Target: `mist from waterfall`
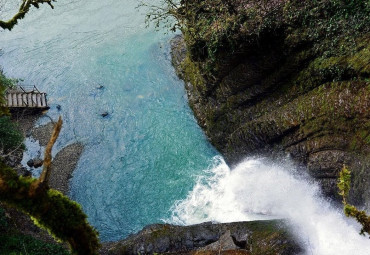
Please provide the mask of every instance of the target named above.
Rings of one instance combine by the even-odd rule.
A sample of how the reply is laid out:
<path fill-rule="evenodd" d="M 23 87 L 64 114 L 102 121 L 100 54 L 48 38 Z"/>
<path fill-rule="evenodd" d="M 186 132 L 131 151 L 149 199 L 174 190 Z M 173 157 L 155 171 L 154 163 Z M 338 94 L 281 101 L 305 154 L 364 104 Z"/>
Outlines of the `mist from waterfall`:
<path fill-rule="evenodd" d="M 213 166 L 198 178 L 196 185 L 184 200 L 177 201 L 173 207 L 173 212 L 170 222 L 185 225 L 200 223 L 206 221 L 227 222 L 257 220 L 275 218 L 288 219 L 292 224 L 293 230 L 300 242 L 304 244 L 307 254 L 324 255 L 338 254 L 347 255 L 370 255 L 370 242 L 367 237 L 359 235 L 360 226 L 355 220 L 346 218 L 341 209 L 333 207 L 320 193 L 319 186 L 307 176 L 300 174 L 288 160 L 281 162 L 274 162 L 261 158 L 254 158 L 246 159 L 231 170 L 221 157 L 215 157 Z"/>

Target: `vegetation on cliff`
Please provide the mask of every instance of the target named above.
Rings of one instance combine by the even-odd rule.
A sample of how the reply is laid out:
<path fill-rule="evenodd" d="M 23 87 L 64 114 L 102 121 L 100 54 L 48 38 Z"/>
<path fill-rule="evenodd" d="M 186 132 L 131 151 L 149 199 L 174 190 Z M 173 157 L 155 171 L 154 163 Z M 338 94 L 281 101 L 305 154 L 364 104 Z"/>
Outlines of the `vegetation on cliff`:
<path fill-rule="evenodd" d="M 22 147 L 23 141 L 23 136 L 19 131 L 17 127 L 10 119 L 9 115 L 9 111 L 7 107 L 5 107 L 6 104 L 4 94 L 5 94 L 5 90 L 12 87 L 16 81 L 11 79 L 6 78 L 0 70 L 0 157 L 3 157 L 12 151 L 18 148 Z"/>
<path fill-rule="evenodd" d="M 12 206 L 30 215 L 39 226 L 48 230 L 56 239 L 68 242 L 70 245 L 74 254 L 95 254 L 99 245 L 99 241 L 97 237 L 97 231 L 88 225 L 86 216 L 79 205 L 57 191 L 39 185 L 39 180 L 29 177 L 21 177 L 16 174 L 14 170 L 0 163 L 0 200 L 8 205 Z"/>
<path fill-rule="evenodd" d="M 49 188 L 48 184 L 50 172 L 51 159 L 51 150 L 58 136 L 62 126 L 62 122 L 60 118 L 54 128 L 52 136 L 45 150 L 44 165 L 44 169 L 39 179 L 28 177 L 19 176 L 15 171 L 0 161 L 0 201 L 1 201 L 22 211 L 30 216 L 35 222 L 39 226 L 47 230 L 58 240 L 68 242 L 73 254 L 95 254 L 100 246 L 97 231 L 88 224 L 87 218 L 79 204 L 71 200 L 59 192 Z"/>
<path fill-rule="evenodd" d="M 309 1 L 287 0 L 242 0 L 212 1 L 182 0 L 177 5 L 167 0 L 167 9 L 154 9 L 148 17 L 157 21 L 163 20 L 164 14 L 171 15 L 176 19 L 175 28 L 179 28 L 183 33 L 187 54 L 176 68 L 187 83 L 190 104 L 200 124 L 205 130 L 211 141 L 226 157 L 229 162 L 234 163 L 251 154 L 289 153 L 292 157 L 307 166 L 310 174 L 321 182 L 325 193 L 339 199 L 336 190 L 336 178 L 344 162 L 353 170 L 354 187 L 349 196 L 353 203 L 370 205 L 369 179 L 370 153 L 369 113 L 370 101 L 370 2 L 357 0 L 323 0 Z"/>
<path fill-rule="evenodd" d="M 43 255 L 47 255 L 51 254 L 56 255 L 67 255 L 70 253 L 60 246 L 55 244 L 46 243 L 30 236 L 25 235 L 16 230 L 15 226 L 7 216 L 5 210 L 0 206 L 0 255 L 10 255 L 12 254 L 17 255 L 22 254 Z"/>
<path fill-rule="evenodd" d="M 339 189 L 339 193 L 342 197 L 342 202 L 344 206 L 344 212 L 347 217 L 352 217 L 356 219 L 362 226 L 362 228 L 360 232 L 360 234 L 365 235 L 366 232 L 369 236 L 370 234 L 370 216 L 367 215 L 365 211 L 358 210 L 356 207 L 347 203 L 348 195 L 350 190 L 351 184 L 351 172 L 344 166 L 340 173 L 340 176 L 337 185 Z"/>

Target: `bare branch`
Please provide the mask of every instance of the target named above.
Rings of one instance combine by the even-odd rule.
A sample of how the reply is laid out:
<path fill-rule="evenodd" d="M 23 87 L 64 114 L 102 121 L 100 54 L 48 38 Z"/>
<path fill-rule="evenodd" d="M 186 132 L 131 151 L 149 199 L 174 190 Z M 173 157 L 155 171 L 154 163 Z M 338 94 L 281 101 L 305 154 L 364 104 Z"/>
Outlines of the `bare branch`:
<path fill-rule="evenodd" d="M 59 117 L 58 122 L 55 124 L 52 135 L 47 145 L 45 150 L 44 163 L 43 170 L 39 179 L 39 183 L 44 184 L 48 184 L 49 179 L 51 170 L 51 166 L 52 156 L 51 152 L 54 145 L 58 137 L 61 130 L 63 121 L 62 121 L 61 117 Z"/>

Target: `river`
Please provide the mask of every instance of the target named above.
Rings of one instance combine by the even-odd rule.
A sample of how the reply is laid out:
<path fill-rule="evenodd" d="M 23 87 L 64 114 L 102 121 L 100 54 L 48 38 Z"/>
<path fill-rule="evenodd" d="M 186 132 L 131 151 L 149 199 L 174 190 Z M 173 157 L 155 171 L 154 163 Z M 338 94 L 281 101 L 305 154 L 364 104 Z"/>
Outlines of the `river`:
<path fill-rule="evenodd" d="M 231 171 L 217 151 L 210 145 L 189 108 L 183 82 L 177 78 L 171 64 L 169 42 L 174 35 L 146 27 L 144 21 L 145 10 L 136 8 L 139 2 L 131 0 L 82 1 L 70 0 L 59 0 L 53 10 L 44 5 L 38 10 L 33 10 L 10 32 L 0 31 L 0 64 L 7 76 L 22 79 L 21 84 L 34 85 L 48 93 L 50 108 L 48 115 L 54 119 L 61 115 L 64 120 L 64 126 L 54 154 L 64 146 L 77 141 L 85 144 L 85 149 L 72 178 L 70 196 L 81 204 L 91 224 L 97 228 L 103 241 L 111 241 L 121 239 L 139 230 L 147 224 L 162 222 L 189 224 L 210 220 L 222 222 L 271 218 L 289 218 L 295 224 L 297 236 L 305 243 L 309 254 L 368 254 L 368 240 L 358 235 L 359 226 L 344 217 L 338 209 L 333 208 L 321 197 L 317 186 L 305 177 L 299 177 L 290 163 L 272 163 L 264 159 L 247 159 Z M 15 10 L 14 1 L 7 1 L 2 14 Z M 39 124 L 47 122 L 47 117 L 40 119 Z M 107 117 L 100 116 L 105 112 L 109 113 Z"/>

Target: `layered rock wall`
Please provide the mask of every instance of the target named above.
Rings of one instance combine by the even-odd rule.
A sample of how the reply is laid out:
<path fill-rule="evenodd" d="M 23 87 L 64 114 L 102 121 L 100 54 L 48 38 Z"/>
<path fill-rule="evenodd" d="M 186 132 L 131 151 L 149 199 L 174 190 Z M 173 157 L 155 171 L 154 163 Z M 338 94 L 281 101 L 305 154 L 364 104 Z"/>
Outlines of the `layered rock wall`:
<path fill-rule="evenodd" d="M 370 206 L 370 62 L 369 5 L 362 6 L 360 1 L 353 1 L 353 6 L 349 6 L 343 1 L 321 0 L 323 1 L 272 1 L 270 7 L 262 10 L 260 5 L 248 5 L 247 2 L 259 3 L 264 1 L 229 1 L 235 6 L 231 11 L 208 7 L 207 12 L 215 12 L 212 16 L 199 11 L 197 18 L 198 22 L 187 22 L 187 27 L 182 28 L 184 36 L 176 38 L 173 42 L 173 62 L 180 76 L 185 80 L 191 106 L 199 122 L 214 145 L 226 158 L 229 163 L 236 163 L 246 156 L 288 154 L 303 166 L 315 178 L 321 183 L 325 193 L 332 197 L 337 197 L 336 180 L 338 174 L 344 163 L 353 171 L 353 187 L 351 197 L 353 203 Z"/>

